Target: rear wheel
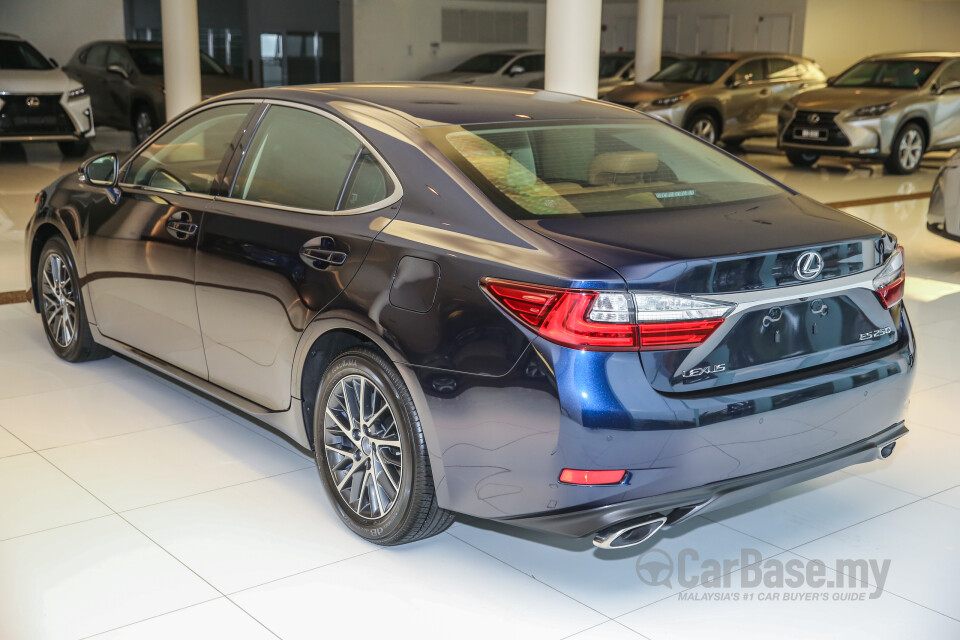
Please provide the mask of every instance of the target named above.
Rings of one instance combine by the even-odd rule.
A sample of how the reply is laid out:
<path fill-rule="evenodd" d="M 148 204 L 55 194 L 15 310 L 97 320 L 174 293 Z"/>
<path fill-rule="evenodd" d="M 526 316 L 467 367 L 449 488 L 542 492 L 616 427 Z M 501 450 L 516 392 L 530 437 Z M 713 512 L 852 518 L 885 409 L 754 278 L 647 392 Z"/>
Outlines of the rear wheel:
<path fill-rule="evenodd" d="M 710 114 L 705 112 L 701 112 L 696 114 L 689 119 L 685 128 L 691 133 L 701 139 L 712 144 L 716 143 L 718 139 L 719 129 L 716 119 Z"/>
<path fill-rule="evenodd" d="M 800 167 L 812 167 L 819 159 L 819 154 L 811 152 L 788 150 L 786 154 L 788 161 L 795 166 Z"/>
<path fill-rule="evenodd" d="M 134 106 L 132 117 L 132 123 L 135 142 L 138 144 L 144 141 L 153 133 L 156 128 L 156 119 L 151 108 L 144 104 L 140 103 Z"/>
<path fill-rule="evenodd" d="M 903 127 L 897 135 L 892 145 L 891 154 L 885 162 L 885 167 L 890 173 L 899 174 L 909 174 L 915 172 L 919 167 L 925 148 L 926 142 L 923 130 L 916 124 L 910 123 Z"/>
<path fill-rule="evenodd" d="M 38 282 L 39 302 L 45 333 L 53 351 L 61 358 L 70 362 L 80 362 L 94 360 L 109 356 L 111 352 L 94 342 L 85 313 L 79 279 L 70 249 L 61 237 L 51 237 L 44 246 L 39 260 L 37 276 Z"/>
<path fill-rule="evenodd" d="M 86 139 L 80 139 L 82 140 L 66 141 L 62 141 L 57 143 L 62 154 L 67 157 L 81 157 L 86 154 L 90 147 L 90 142 Z"/>
<path fill-rule="evenodd" d="M 356 347 L 345 352 L 328 367 L 321 382 L 316 399 L 313 429 L 316 461 L 326 490 L 342 521 L 361 537 L 380 545 L 397 545 L 433 536 L 445 530 L 453 521 L 453 514 L 439 507 L 437 503 L 427 450 L 417 411 L 408 389 L 393 365 L 376 350 L 366 347 Z"/>

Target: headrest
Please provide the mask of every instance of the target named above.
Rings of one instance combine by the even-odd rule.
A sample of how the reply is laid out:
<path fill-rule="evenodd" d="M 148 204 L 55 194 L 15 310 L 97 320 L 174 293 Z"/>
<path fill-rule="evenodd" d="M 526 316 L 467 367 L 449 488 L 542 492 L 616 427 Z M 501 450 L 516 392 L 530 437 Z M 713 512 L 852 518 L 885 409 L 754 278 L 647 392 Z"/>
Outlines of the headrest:
<path fill-rule="evenodd" d="M 602 152 L 591 161 L 588 178 L 590 183 L 596 185 L 629 184 L 638 180 L 641 174 L 656 171 L 659 165 L 659 158 L 656 153 L 640 151 Z"/>

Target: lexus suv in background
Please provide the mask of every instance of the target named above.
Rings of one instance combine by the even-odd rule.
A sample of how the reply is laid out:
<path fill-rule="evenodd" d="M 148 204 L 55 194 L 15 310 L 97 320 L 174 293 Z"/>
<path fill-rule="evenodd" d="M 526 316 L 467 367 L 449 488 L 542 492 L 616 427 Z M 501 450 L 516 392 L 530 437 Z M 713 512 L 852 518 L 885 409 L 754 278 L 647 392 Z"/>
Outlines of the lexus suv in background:
<path fill-rule="evenodd" d="M 84 86 L 59 69 L 55 61 L 44 56 L 28 42 L 12 34 L 0 33 L 0 142 L 56 142 L 64 155 L 79 156 L 84 154 L 95 135 L 94 122 L 90 99 Z"/>
<path fill-rule="evenodd" d="M 904 255 L 895 236 L 799 194 L 710 145 L 629 108 L 547 92 L 414 83 L 374 83 L 249 90 L 209 100 L 170 122 L 125 159 L 103 153 L 41 191 L 26 231 L 26 262 L 36 310 L 52 351 L 71 363 L 94 359 L 115 351 L 266 422 L 314 453 L 325 491 L 346 527 L 377 544 L 398 544 L 437 534 L 460 513 L 572 536 L 592 536 L 599 547 L 627 546 L 701 513 L 854 464 L 888 457 L 900 436 L 914 370 L 915 342 L 903 301 Z"/>
<path fill-rule="evenodd" d="M 952 155 L 941 168 L 932 188 L 927 217 L 927 229 L 946 238 L 960 242 L 960 150 Z"/>
<path fill-rule="evenodd" d="M 882 159 L 887 170 L 898 175 L 917 171 L 925 151 L 960 147 L 960 52 L 880 54 L 860 61 L 832 80 L 827 87 L 802 93 L 784 105 L 779 115 L 779 147 L 786 151 L 790 161 L 797 166 L 811 166 L 823 155 Z"/>
<path fill-rule="evenodd" d="M 137 143 L 146 139 L 166 118 L 164 92 L 162 44 L 158 42 L 116 41 L 101 41 L 88 44 L 78 49 L 65 67 L 66 71 L 83 82 L 90 96 L 98 124 L 133 131 Z M 204 99 L 227 92 L 254 87 L 252 83 L 231 75 L 229 70 L 202 52 L 198 52 L 200 58 L 201 80 L 201 92 Z"/>
<path fill-rule="evenodd" d="M 750 52 L 746 53 L 723 53 L 686 58 L 662 70 L 645 82 L 621 86 L 610 91 L 605 99 L 615 103 L 644 111 L 685 129 L 704 140 L 715 143 L 721 140 L 731 145 L 739 145 L 745 138 L 777 135 L 777 115 L 783 105 L 799 92 L 825 84 L 826 76 L 813 60 L 787 54 Z"/>
<path fill-rule="evenodd" d="M 599 78 L 598 97 L 602 98 L 615 88 L 625 84 L 633 84 L 635 79 L 634 69 L 635 65 L 635 54 L 632 52 L 602 53 L 599 59 Z M 661 69 L 665 68 L 684 58 L 681 54 L 663 52 L 661 56 Z M 544 88 L 544 79 L 541 78 L 526 85 L 532 88 Z"/>
<path fill-rule="evenodd" d="M 533 50 L 505 50 L 477 55 L 456 66 L 452 71 L 430 74 L 423 77 L 422 81 L 493 86 L 509 86 L 524 87 L 533 82 L 542 81 L 544 73 L 545 55 L 543 51 Z"/>

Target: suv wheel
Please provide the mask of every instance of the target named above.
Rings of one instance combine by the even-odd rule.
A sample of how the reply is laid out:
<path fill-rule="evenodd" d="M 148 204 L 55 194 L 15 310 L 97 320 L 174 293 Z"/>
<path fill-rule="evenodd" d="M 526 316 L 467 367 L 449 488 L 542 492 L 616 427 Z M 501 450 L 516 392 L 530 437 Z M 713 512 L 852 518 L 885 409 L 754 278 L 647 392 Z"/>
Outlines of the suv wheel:
<path fill-rule="evenodd" d="M 135 107 L 132 116 L 132 123 L 135 142 L 138 144 L 147 139 L 154 131 L 156 127 L 155 119 L 151 110 L 146 105 L 140 104 Z"/>
<path fill-rule="evenodd" d="M 923 130 L 917 124 L 909 123 L 901 129 L 894 140 L 891 149 L 891 154 L 884 163 L 889 172 L 896 174 L 909 174 L 915 172 L 919 167 L 925 148 L 926 142 Z"/>
<path fill-rule="evenodd" d="M 90 142 L 86 139 L 80 139 L 82 140 L 68 141 L 61 141 L 57 143 L 62 154 L 66 157 L 81 157 L 86 154 L 90 147 Z"/>
<path fill-rule="evenodd" d="M 811 152 L 788 150 L 786 154 L 788 161 L 793 165 L 799 167 L 812 167 L 819 159 L 819 154 Z"/>
<path fill-rule="evenodd" d="M 699 113 L 691 117 L 685 128 L 692 134 L 701 139 L 712 144 L 716 144 L 718 137 L 718 125 L 713 116 L 707 113 Z"/>
<path fill-rule="evenodd" d="M 359 536 L 379 545 L 397 545 L 433 536 L 445 530 L 453 521 L 453 514 L 438 506 L 426 446 L 417 411 L 408 389 L 393 365 L 376 350 L 366 347 L 356 347 L 344 352 L 326 369 L 316 397 L 313 429 L 316 460 L 324 486 L 342 521 Z"/>
<path fill-rule="evenodd" d="M 52 237 L 47 241 L 41 253 L 36 276 L 38 281 L 39 302 L 45 333 L 50 344 L 57 356 L 69 362 L 80 362 L 100 359 L 111 355 L 108 350 L 94 342 L 85 313 L 79 279 L 70 249 L 61 237 Z"/>

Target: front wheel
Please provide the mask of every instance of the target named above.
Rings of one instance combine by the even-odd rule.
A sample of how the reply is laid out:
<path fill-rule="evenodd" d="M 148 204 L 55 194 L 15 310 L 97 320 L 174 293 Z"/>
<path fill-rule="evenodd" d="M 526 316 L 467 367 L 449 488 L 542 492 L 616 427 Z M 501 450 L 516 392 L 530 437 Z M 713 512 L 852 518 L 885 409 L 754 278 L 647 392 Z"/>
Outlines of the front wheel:
<path fill-rule="evenodd" d="M 453 514 L 439 507 L 437 503 L 426 445 L 417 410 L 407 387 L 393 365 L 375 349 L 357 346 L 343 353 L 326 369 L 316 397 L 313 426 L 315 457 L 324 486 L 342 521 L 359 536 L 379 545 L 398 545 L 433 536 L 445 530 L 453 521 Z"/>
<path fill-rule="evenodd" d="M 811 152 L 797 151 L 790 150 L 786 152 L 787 160 L 793 165 L 799 167 L 812 167 L 819 159 L 819 154 Z"/>
<path fill-rule="evenodd" d="M 109 356 L 111 352 L 94 342 L 85 313 L 79 279 L 71 251 L 63 239 L 55 236 L 49 239 L 44 246 L 39 260 L 37 273 L 39 302 L 46 337 L 56 355 L 69 362 L 80 362 L 94 360 Z"/>
<path fill-rule="evenodd" d="M 719 130 L 718 125 L 714 117 L 707 113 L 700 113 L 694 115 L 688 122 L 686 128 L 690 133 L 703 140 L 712 144 L 717 142 Z"/>
<path fill-rule="evenodd" d="M 132 123 L 135 142 L 138 144 L 147 139 L 154 131 L 156 127 L 156 123 L 155 118 L 151 109 L 145 105 L 141 104 L 135 107 L 132 116 Z"/>
<path fill-rule="evenodd" d="M 885 167 L 890 173 L 903 175 L 915 172 L 919 167 L 925 149 L 926 139 L 923 131 L 918 125 L 910 123 L 903 127 L 894 140 L 891 150 L 891 154 L 885 162 Z"/>

